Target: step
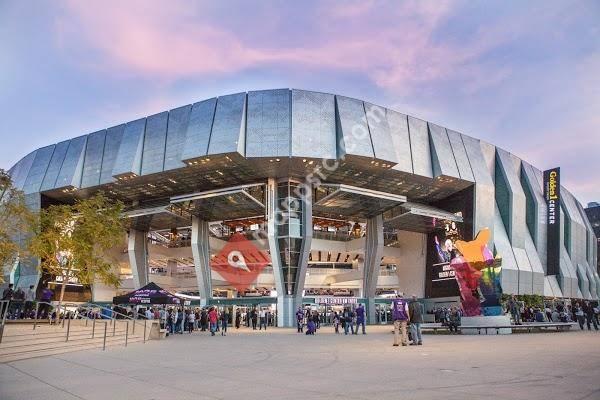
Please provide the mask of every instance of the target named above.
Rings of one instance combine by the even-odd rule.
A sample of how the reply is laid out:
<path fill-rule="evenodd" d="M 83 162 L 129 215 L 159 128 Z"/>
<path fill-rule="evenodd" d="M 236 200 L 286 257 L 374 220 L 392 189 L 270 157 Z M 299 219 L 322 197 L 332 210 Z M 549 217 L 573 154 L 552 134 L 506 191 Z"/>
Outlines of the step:
<path fill-rule="evenodd" d="M 95 338 L 87 337 L 76 338 L 68 341 L 63 340 L 47 342 L 41 342 L 33 341 L 12 346 L 0 347 L 0 355 L 26 351 L 54 348 L 59 348 L 71 345 L 78 345 L 84 343 L 101 342 L 104 340 L 103 336 L 96 336 Z M 108 336 L 106 338 L 107 343 L 118 341 L 125 341 L 125 334 L 120 334 L 122 335 Z M 138 338 L 143 339 L 142 335 L 129 335 L 128 338 L 137 339 Z"/>
<path fill-rule="evenodd" d="M 41 334 L 26 336 L 21 336 L 17 338 L 11 337 L 5 337 L 0 345 L 0 350 L 4 348 L 18 347 L 26 345 L 36 344 L 66 342 L 66 331 L 59 334 Z M 92 339 L 92 330 L 77 332 L 69 332 L 69 341 L 72 341 L 86 339 Z M 112 330 L 107 331 L 107 337 L 120 336 L 125 336 L 125 330 L 115 330 L 114 335 Z M 96 331 L 93 339 L 104 336 L 104 331 Z M 128 336 L 133 336 L 130 331 Z"/>
<path fill-rule="evenodd" d="M 99 344 L 95 343 L 91 343 L 76 345 L 60 348 L 38 350 L 4 355 L 0 354 L 0 363 L 4 363 L 8 362 L 21 360 L 55 355 L 78 351 L 92 350 L 104 347 L 101 341 Z M 128 340 L 128 344 L 140 343 L 144 340 L 141 338 L 133 338 Z M 124 346 L 124 339 L 123 341 L 110 343 L 110 347 Z M 107 347 L 109 347 L 109 343 L 107 339 Z"/>

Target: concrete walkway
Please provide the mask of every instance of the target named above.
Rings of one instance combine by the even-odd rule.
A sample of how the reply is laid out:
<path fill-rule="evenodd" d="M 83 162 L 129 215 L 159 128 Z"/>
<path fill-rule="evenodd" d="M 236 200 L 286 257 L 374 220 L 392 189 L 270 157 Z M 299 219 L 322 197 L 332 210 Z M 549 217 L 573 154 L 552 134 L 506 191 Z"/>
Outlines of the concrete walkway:
<path fill-rule="evenodd" d="M 335 336 L 327 326 L 315 336 L 300 335 L 289 329 L 272 329 L 266 332 L 253 332 L 244 328 L 225 337 L 211 337 L 203 333 L 170 337 L 164 341 L 156 341 L 103 351 L 95 350 L 0 364 L 0 400 L 68 399 L 129 400 L 166 399 L 170 400 L 191 399 L 304 399 L 463 399 L 561 399 L 600 400 L 600 332 L 579 332 L 524 334 L 501 336 L 469 336 L 425 335 L 425 346 L 393 347 L 390 327 L 371 327 L 367 336 Z"/>

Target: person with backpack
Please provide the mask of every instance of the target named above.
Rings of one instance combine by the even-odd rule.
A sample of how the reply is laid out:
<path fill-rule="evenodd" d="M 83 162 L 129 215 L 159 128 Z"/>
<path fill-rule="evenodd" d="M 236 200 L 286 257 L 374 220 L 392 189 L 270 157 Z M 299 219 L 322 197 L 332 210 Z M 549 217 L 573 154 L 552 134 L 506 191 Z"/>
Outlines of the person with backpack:
<path fill-rule="evenodd" d="M 354 314 L 350 309 L 349 307 L 346 307 L 343 312 L 343 316 L 345 323 L 344 329 L 345 335 L 348 335 L 348 332 L 351 331 L 351 334 L 354 334 L 354 327 L 353 322 Z"/>
<path fill-rule="evenodd" d="M 229 317 L 229 316 L 227 308 L 224 308 L 223 311 L 220 316 L 221 326 L 221 334 L 222 336 L 226 336 Z"/>
<path fill-rule="evenodd" d="M 365 309 L 363 305 L 359 304 L 355 311 L 356 317 L 356 334 L 358 334 L 359 327 L 362 326 L 362 335 L 366 334 L 365 323 Z"/>
<path fill-rule="evenodd" d="M 412 341 L 411 345 L 422 345 L 422 334 L 421 325 L 423 322 L 424 307 L 417 299 L 417 295 L 413 295 L 411 300 L 409 304 L 409 317 L 411 322 Z"/>
<path fill-rule="evenodd" d="M 215 336 L 216 329 L 218 317 L 218 314 L 215 308 L 216 307 L 211 307 L 211 308 L 208 314 L 208 320 L 209 320 L 211 336 Z"/>

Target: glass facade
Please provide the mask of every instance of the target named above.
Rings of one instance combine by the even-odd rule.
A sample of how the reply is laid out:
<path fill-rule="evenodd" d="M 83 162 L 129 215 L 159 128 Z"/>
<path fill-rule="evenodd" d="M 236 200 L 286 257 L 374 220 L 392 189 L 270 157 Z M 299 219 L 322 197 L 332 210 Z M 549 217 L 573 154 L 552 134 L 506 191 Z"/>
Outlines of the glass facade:
<path fill-rule="evenodd" d="M 164 171 L 184 167 L 185 165 L 181 160 L 182 153 L 186 138 L 186 134 L 190 119 L 191 105 L 187 105 L 170 111 L 169 115 L 165 154 L 164 159 Z"/>
<path fill-rule="evenodd" d="M 308 157 L 328 159 L 336 159 L 337 150 L 335 112 L 335 95 L 299 90 L 292 90 L 292 156 L 299 157 Z"/>
<path fill-rule="evenodd" d="M 24 194 L 40 192 L 39 191 L 52 156 L 55 146 L 51 145 L 37 150 L 34 160 L 30 168 L 23 187 Z"/>
<path fill-rule="evenodd" d="M 246 98 L 246 93 L 240 93 L 219 97 L 218 99 L 210 139 L 208 151 L 209 154 L 220 154 L 244 151 L 244 134 L 243 129 L 245 125 L 244 117 Z"/>
<path fill-rule="evenodd" d="M 291 130 L 291 97 L 290 91 L 286 89 L 274 90 L 248 92 L 248 100 L 246 142 L 246 157 L 254 157 L 289 156 L 290 152 Z"/>
<path fill-rule="evenodd" d="M 277 239 L 280 258 L 282 267 L 284 287 L 288 295 L 296 294 L 296 283 L 298 279 L 298 273 L 304 233 L 306 228 L 302 225 L 304 208 L 302 199 L 297 193 L 298 184 L 290 181 L 284 181 L 277 184 L 277 199 L 275 220 L 277 223 Z"/>
<path fill-rule="evenodd" d="M 146 125 L 143 150 L 141 174 L 144 175 L 161 172 L 163 171 L 165 150 L 168 118 L 168 112 L 164 112 L 148 117 L 146 121 Z"/>
<path fill-rule="evenodd" d="M 87 187 L 99 185 L 106 134 L 105 129 L 88 135 L 82 178 L 81 187 Z"/>
<path fill-rule="evenodd" d="M 338 123 L 338 138 L 340 145 L 343 143 L 345 149 L 340 149 L 346 154 L 374 158 L 373 146 L 366 119 L 364 106 L 362 101 L 341 96 L 336 96 L 337 113 Z"/>
<path fill-rule="evenodd" d="M 146 123 L 146 119 L 143 118 L 126 124 L 113 169 L 112 175 L 115 176 L 135 174 L 139 176 L 141 172 L 142 152 L 144 140 L 144 135 Z"/>
<path fill-rule="evenodd" d="M 87 136 L 81 136 L 71 140 L 66 154 L 56 181 L 55 188 L 71 187 L 69 186 L 77 187 L 80 185 L 81 175 L 83 167 L 85 148 L 87 140 Z"/>
<path fill-rule="evenodd" d="M 113 170 L 119 149 L 122 141 L 125 124 L 123 124 L 107 129 L 101 170 L 100 179 L 100 184 L 110 183 L 114 180 L 113 175 Z"/>
<path fill-rule="evenodd" d="M 50 190 L 54 188 L 57 180 L 57 178 L 68 149 L 70 141 L 69 140 L 58 143 L 55 147 L 49 165 L 47 169 L 41 186 L 40 191 Z"/>
<path fill-rule="evenodd" d="M 185 146 L 182 153 L 182 160 L 190 160 L 201 157 L 206 156 L 208 152 L 208 147 L 214 118 L 217 99 L 215 98 L 193 104 L 190 114 L 189 121 L 186 133 Z"/>

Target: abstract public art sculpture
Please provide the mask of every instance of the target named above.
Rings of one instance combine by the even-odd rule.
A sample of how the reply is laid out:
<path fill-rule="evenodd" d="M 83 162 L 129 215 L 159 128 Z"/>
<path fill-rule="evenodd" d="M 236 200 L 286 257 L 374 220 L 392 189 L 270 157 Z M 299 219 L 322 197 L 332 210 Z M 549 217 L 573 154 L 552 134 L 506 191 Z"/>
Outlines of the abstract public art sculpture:
<path fill-rule="evenodd" d="M 460 291 L 461 300 L 464 316 L 493 316 L 503 314 L 500 302 L 502 292 L 500 283 L 501 271 L 501 258 L 495 258 L 487 245 L 490 237 L 489 228 L 483 228 L 476 236 L 474 240 L 468 242 L 457 240 L 455 246 L 458 254 L 450 262 L 450 267 L 455 271 L 455 275 Z"/>

